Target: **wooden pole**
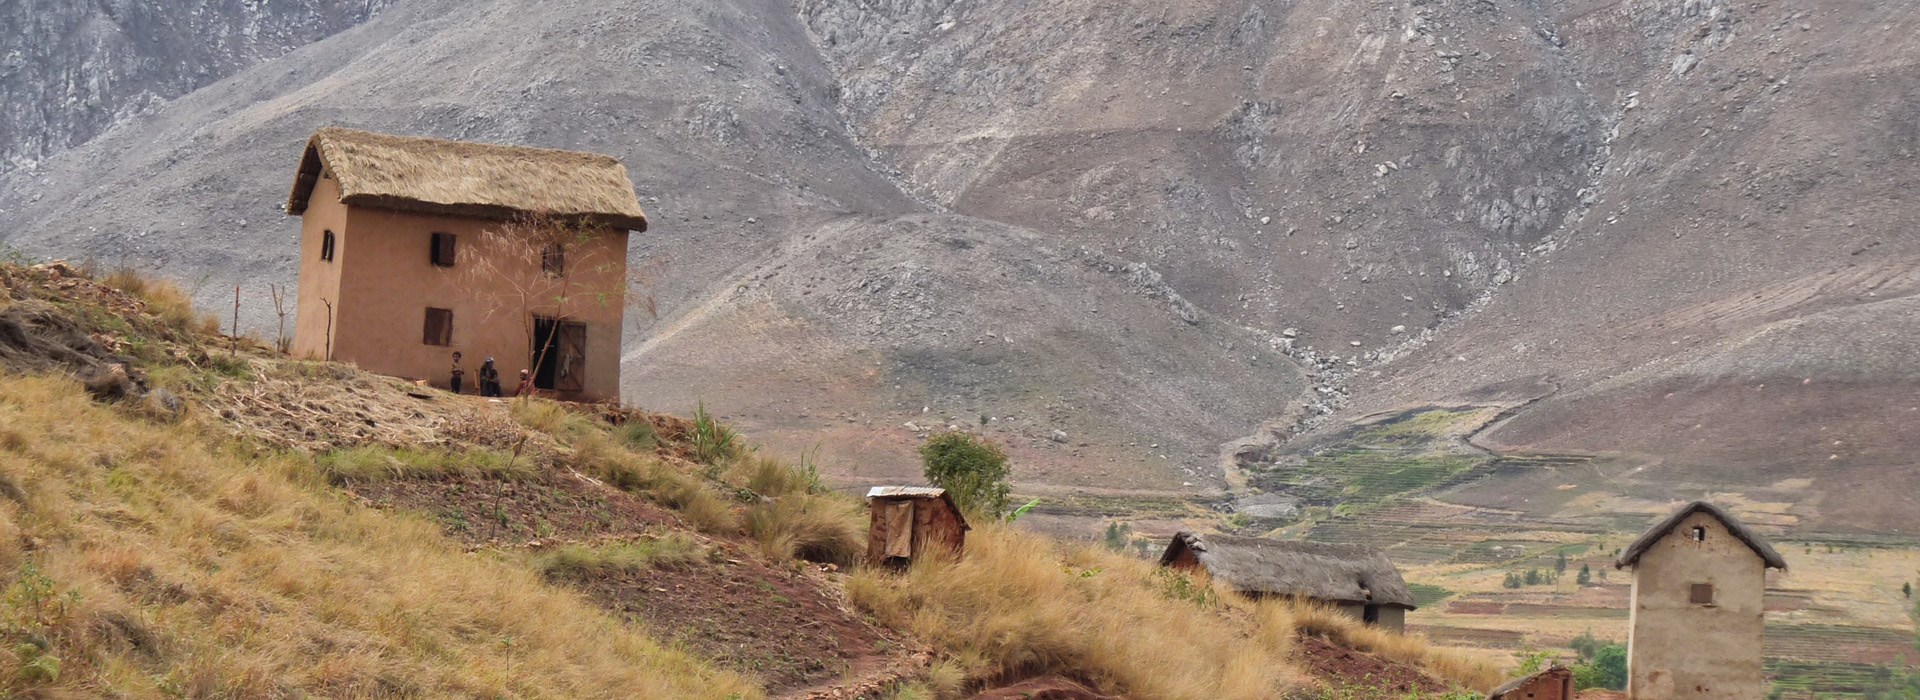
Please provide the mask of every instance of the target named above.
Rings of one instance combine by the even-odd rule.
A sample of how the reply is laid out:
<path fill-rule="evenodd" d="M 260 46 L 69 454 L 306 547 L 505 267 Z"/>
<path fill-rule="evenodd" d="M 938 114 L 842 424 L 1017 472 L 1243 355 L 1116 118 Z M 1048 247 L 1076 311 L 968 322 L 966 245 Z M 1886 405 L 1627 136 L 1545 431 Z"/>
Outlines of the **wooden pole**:
<path fill-rule="evenodd" d="M 240 309 L 240 296 L 241 288 L 237 284 L 234 289 L 234 302 L 231 331 L 230 340 L 230 356 L 237 356 L 238 334 L 238 316 Z"/>
<path fill-rule="evenodd" d="M 327 308 L 327 320 L 323 361 L 331 361 L 331 350 L 332 330 L 334 311 L 331 301 L 324 298 L 320 299 Z"/>

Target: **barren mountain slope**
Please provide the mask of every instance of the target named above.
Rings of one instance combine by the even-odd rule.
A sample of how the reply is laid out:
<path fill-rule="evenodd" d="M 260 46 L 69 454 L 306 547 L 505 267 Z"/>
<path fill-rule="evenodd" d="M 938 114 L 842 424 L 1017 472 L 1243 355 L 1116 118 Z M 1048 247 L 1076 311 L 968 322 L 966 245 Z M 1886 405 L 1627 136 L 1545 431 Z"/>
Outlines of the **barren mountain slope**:
<path fill-rule="evenodd" d="M 1656 498 L 1767 484 L 1817 458 L 1830 475 L 1783 492 L 1811 523 L 1881 529 L 1901 503 L 1842 505 L 1878 476 L 1915 479 L 1899 455 L 1917 432 L 1886 405 L 1913 384 L 1910 296 L 1919 249 L 1905 193 L 1915 181 L 1918 7 L 1860 2 L 1756 6 L 1719 2 L 1158 2 L 990 3 L 736 0 L 710 4 L 411 0 L 357 28 L 199 91 L 38 168 L 0 180 L 9 243 L 41 252 L 144 262 L 176 277 L 263 287 L 249 317 L 267 319 L 263 283 L 291 281 L 293 224 L 276 215 L 301 138 L 321 123 L 605 151 L 625 160 L 656 223 L 633 256 L 654 280 L 661 316 L 628 337 L 628 399 L 676 411 L 701 400 L 789 450 L 813 445 L 860 461 L 852 476 L 880 478 L 910 471 L 913 437 L 927 428 L 979 423 L 1013 444 L 1030 482 L 1157 490 L 1213 487 L 1218 446 L 1240 435 L 1256 444 L 1410 404 L 1535 400 L 1480 437 L 1488 445 L 1610 454 L 1667 469 L 1617 478 L 1618 487 Z M 1726 417 L 1677 432 L 1677 414 Z"/>
<path fill-rule="evenodd" d="M 0 174 L 88 141 L 117 122 L 257 63 L 365 21 L 392 0 L 296 0 L 267 3 L 244 0 L 177 0 L 137 3 L 102 0 L 0 0 L 0 69 Z"/>

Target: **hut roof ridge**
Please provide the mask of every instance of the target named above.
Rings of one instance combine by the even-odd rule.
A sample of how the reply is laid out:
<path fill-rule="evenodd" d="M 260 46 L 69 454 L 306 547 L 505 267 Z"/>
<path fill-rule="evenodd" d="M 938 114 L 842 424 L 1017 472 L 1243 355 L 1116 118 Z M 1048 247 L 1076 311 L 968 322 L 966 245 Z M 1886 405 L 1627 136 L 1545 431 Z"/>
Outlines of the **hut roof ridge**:
<path fill-rule="evenodd" d="M 1616 568 L 1624 568 L 1634 565 L 1644 553 L 1692 514 L 1704 512 L 1721 521 L 1733 535 L 1739 539 L 1763 559 L 1768 567 L 1785 570 L 1787 565 L 1783 557 L 1760 535 L 1720 506 L 1704 501 L 1694 501 L 1683 506 L 1656 524 L 1622 551 L 1615 563 Z"/>
<path fill-rule="evenodd" d="M 1417 605 L 1400 572 L 1382 551 L 1363 546 L 1180 532 L 1161 559 L 1163 564 L 1171 563 L 1181 547 L 1192 549 L 1197 560 L 1211 575 L 1240 590 L 1298 596 L 1329 601 L 1383 604 L 1413 610 Z"/>
<path fill-rule="evenodd" d="M 593 153 L 387 134 L 325 126 L 309 139 L 286 209 L 290 215 L 304 214 L 323 168 L 334 175 L 344 204 L 429 214 L 504 219 L 530 214 L 577 217 L 628 230 L 645 231 L 648 219 L 639 204 L 625 167 L 611 156 Z"/>

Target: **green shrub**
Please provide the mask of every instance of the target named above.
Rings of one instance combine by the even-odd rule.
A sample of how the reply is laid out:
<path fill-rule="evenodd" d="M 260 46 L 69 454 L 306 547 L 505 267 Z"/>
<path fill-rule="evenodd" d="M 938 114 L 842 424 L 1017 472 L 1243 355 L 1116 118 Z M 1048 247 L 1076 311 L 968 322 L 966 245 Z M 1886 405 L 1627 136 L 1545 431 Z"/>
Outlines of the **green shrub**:
<path fill-rule="evenodd" d="M 934 485 L 947 490 L 949 494 L 962 509 L 999 520 L 1005 512 L 1009 493 L 1007 457 L 1001 448 L 984 438 L 961 431 L 948 431 L 930 438 L 920 449 L 927 480 Z"/>
<path fill-rule="evenodd" d="M 485 476 L 499 478 L 523 478 L 532 474 L 530 460 L 515 460 L 505 453 L 489 449 L 439 450 L 392 449 L 372 445 L 328 452 L 314 460 L 329 481 L 336 484 L 353 481 L 461 476 Z"/>
<path fill-rule="evenodd" d="M 737 434 L 717 421 L 707 412 L 702 401 L 696 408 L 692 433 L 689 437 L 694 451 L 696 460 L 710 466 L 718 466 L 723 460 L 738 456 L 740 447 Z"/>
<path fill-rule="evenodd" d="M 1628 675 L 1627 649 L 1620 644 L 1606 643 L 1595 649 L 1590 662 L 1575 666 L 1573 670 L 1576 689 L 1601 688 L 1612 690 L 1622 690 L 1626 687 Z"/>

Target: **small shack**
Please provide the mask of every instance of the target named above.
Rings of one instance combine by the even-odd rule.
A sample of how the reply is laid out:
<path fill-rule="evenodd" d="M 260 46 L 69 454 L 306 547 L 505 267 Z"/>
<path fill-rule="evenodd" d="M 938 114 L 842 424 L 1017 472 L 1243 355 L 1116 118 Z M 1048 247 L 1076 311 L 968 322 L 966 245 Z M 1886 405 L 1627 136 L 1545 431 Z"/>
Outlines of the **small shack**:
<path fill-rule="evenodd" d="M 1196 534 L 1185 532 L 1175 535 L 1161 559 L 1161 565 L 1178 569 L 1203 571 L 1250 597 L 1280 597 L 1310 600 L 1328 604 L 1364 623 L 1396 631 L 1404 630 L 1405 613 L 1416 608 L 1412 594 L 1394 564 L 1379 550 L 1361 546 Z"/>
<path fill-rule="evenodd" d="M 1556 664 L 1544 670 L 1529 676 L 1516 679 L 1497 688 L 1488 695 L 1488 700 L 1570 700 L 1574 699 L 1572 672 L 1567 667 Z"/>
<path fill-rule="evenodd" d="M 889 487 L 873 487 L 867 494 L 871 515 L 867 561 L 868 566 L 905 566 L 917 557 L 936 548 L 946 550 L 957 556 L 963 551 L 966 531 L 970 528 L 960 510 L 944 489 L 928 487 Z"/>

